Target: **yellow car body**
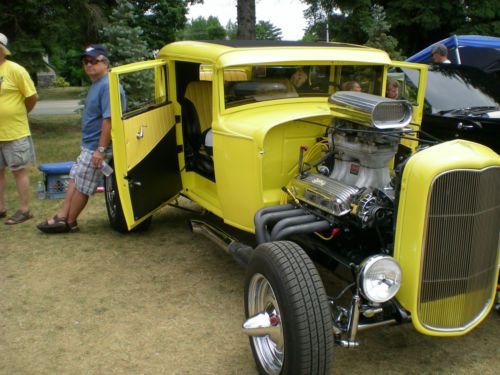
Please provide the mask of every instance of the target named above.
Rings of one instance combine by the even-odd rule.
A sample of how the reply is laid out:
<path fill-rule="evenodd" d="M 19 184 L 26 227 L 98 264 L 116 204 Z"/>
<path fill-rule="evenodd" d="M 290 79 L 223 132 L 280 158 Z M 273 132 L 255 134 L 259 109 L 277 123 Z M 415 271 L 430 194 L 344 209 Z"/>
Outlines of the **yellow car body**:
<path fill-rule="evenodd" d="M 359 109 L 340 106 L 328 98 L 337 95 L 351 95 L 340 87 L 354 77 L 358 78 L 367 97 L 384 99 L 389 73 L 400 67 L 417 70 L 420 78 L 418 87 L 401 85 L 412 112 L 406 128 L 418 131 L 422 117 L 427 67 L 423 65 L 391 61 L 385 51 L 345 44 L 272 43 L 194 42 L 185 41 L 170 44 L 161 49 L 156 59 L 113 68 L 110 73 L 110 88 L 116 196 L 114 209 L 122 210 L 124 230 L 131 230 L 145 223 L 153 213 L 182 194 L 221 219 L 227 225 L 249 233 L 257 232 L 254 217 L 260 209 L 298 200 L 290 183 L 300 173 L 299 150 L 316 150 L 304 156 L 318 158 L 326 144 L 325 130 L 335 121 L 357 124 L 367 122 Z M 397 192 L 397 218 L 394 223 L 393 245 L 388 251 L 401 268 L 401 287 L 395 298 L 410 317 L 418 332 L 435 336 L 453 336 L 465 334 L 476 327 L 487 315 L 493 304 L 499 264 L 500 185 L 500 157 L 487 147 L 461 140 L 426 147 L 416 135 L 402 137 L 398 153 L 386 166 L 393 176 L 399 162 L 409 155 L 401 176 L 401 190 Z M 128 74 L 150 71 L 153 98 L 145 105 L 131 111 L 121 107 L 118 88 Z M 482 208 L 433 212 L 433 198 L 455 206 L 454 195 L 462 197 L 466 206 L 476 201 Z M 291 68 L 307 68 L 310 92 L 302 93 L 289 83 Z M 197 137 L 211 133 L 211 146 L 202 145 Z M 477 275 L 468 273 L 467 257 L 477 268 Z M 348 205 L 354 214 L 361 210 L 359 202 Z M 470 193 L 463 193 L 472 179 L 475 184 Z M 467 287 L 460 286 L 456 278 L 468 280 Z M 446 188 L 439 187 L 448 176 L 452 176 Z M 191 116 L 197 128 L 191 137 Z M 464 237 L 475 243 L 464 245 Z M 457 230 L 468 235 L 461 238 Z"/>

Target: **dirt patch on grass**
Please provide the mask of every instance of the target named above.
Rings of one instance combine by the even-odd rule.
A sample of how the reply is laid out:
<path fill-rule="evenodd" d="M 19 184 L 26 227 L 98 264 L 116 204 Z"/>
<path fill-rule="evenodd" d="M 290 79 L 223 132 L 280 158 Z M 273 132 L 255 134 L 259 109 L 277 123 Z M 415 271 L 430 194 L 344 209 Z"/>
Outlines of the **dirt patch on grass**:
<path fill-rule="evenodd" d="M 102 194 L 93 199 L 80 219 L 81 233 L 48 237 L 35 230 L 33 221 L 12 227 L 0 225 L 0 374 L 256 374 L 247 338 L 239 331 L 243 318 L 243 293 L 244 271 L 215 245 L 189 231 L 186 223 L 190 213 L 172 208 L 163 209 L 155 218 L 149 232 L 124 236 L 111 231 L 107 225 Z M 374 373 L 397 374 L 496 374 L 500 364 L 499 314 L 493 312 L 479 328 L 464 337 L 454 338 L 431 338 L 416 333 L 410 325 L 378 329 L 360 334 L 361 347 L 353 350 L 336 349 L 333 374 L 357 374 Z M 60 201 L 35 201 L 38 221 L 52 213 Z"/>

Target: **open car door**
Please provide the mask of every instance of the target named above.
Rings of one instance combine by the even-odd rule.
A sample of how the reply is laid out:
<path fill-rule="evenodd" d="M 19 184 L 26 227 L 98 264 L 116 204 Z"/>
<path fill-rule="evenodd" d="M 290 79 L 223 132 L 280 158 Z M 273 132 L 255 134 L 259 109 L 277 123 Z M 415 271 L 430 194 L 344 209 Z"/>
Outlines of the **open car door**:
<path fill-rule="evenodd" d="M 125 232 L 149 223 L 149 218 L 153 212 L 177 197 L 182 187 L 178 159 L 176 133 L 176 124 L 173 105 L 169 99 L 167 80 L 167 66 L 165 61 L 155 60 L 126 65 L 111 69 L 109 74 L 112 129 L 111 133 L 113 149 L 114 174 L 106 179 L 106 202 L 111 226 L 118 231 Z M 123 94 L 120 88 L 124 91 L 127 104 L 123 106 L 119 96 Z"/>
<path fill-rule="evenodd" d="M 425 89 L 427 77 L 427 65 L 423 64 L 403 62 L 397 62 L 393 61 L 388 69 L 387 80 L 386 85 L 392 80 L 397 82 L 399 86 L 399 91 L 400 99 L 404 99 L 410 102 L 413 108 L 413 113 L 410 126 L 416 131 L 420 130 L 420 125 L 422 121 L 425 98 Z M 403 150 L 406 147 L 408 151 L 413 150 L 418 146 L 418 142 L 414 140 L 402 139 Z M 399 152 L 407 153 L 400 148 Z M 419 138 L 416 135 L 414 139 Z"/>

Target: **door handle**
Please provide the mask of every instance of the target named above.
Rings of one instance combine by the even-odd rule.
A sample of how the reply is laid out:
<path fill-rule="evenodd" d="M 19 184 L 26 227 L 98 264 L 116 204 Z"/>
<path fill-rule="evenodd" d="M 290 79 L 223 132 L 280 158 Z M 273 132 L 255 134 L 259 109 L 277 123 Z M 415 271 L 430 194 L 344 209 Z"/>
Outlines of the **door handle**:
<path fill-rule="evenodd" d="M 147 125 L 141 125 L 139 130 L 136 134 L 136 138 L 139 139 L 143 138 L 144 136 L 144 129 L 145 127 L 146 129 Z"/>
<path fill-rule="evenodd" d="M 143 184 L 139 181 L 129 180 L 129 186 L 130 188 L 141 187 L 142 185 Z"/>
<path fill-rule="evenodd" d="M 470 120 L 472 121 L 468 121 L 468 123 L 460 122 L 457 125 L 457 129 L 460 130 L 467 130 L 482 129 L 482 126 L 480 122 L 474 121 Z"/>

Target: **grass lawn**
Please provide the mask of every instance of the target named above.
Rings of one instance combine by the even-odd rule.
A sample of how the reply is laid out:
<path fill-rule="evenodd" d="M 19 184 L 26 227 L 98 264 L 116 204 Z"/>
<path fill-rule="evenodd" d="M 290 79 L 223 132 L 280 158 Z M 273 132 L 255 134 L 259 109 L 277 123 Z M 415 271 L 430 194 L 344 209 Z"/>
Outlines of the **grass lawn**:
<path fill-rule="evenodd" d="M 74 160 L 78 154 L 80 149 L 81 127 L 81 117 L 78 113 L 68 115 L 30 115 L 30 124 L 36 151 L 37 161 L 37 165 L 42 164 Z"/>
<path fill-rule="evenodd" d="M 109 228 L 103 193 L 93 196 L 78 220 L 81 232 L 72 234 L 46 235 L 36 229 L 35 224 L 54 214 L 62 204 L 62 199 L 36 199 L 36 180 L 41 177 L 36 166 L 42 163 L 74 160 L 79 151 L 80 129 L 78 116 L 30 116 L 38 163 L 31 168 L 31 197 L 30 206 L 35 218 L 19 225 L 7 226 L 0 221 L 0 374 L 32 375 L 77 374 L 230 374 L 249 375 L 255 373 L 247 338 L 239 332 L 243 308 L 241 297 L 243 281 L 243 271 L 222 251 L 202 238 L 191 234 L 187 225 L 188 213 L 168 207 L 156 215 L 149 232 L 123 235 Z M 10 214 L 17 210 L 17 197 L 11 173 L 7 172 L 6 204 Z"/>
<path fill-rule="evenodd" d="M 75 86 L 77 87 L 56 87 L 40 88 L 36 88 L 39 96 L 39 100 L 54 100 L 77 99 L 81 99 L 82 92 L 85 90 L 85 87 Z"/>

